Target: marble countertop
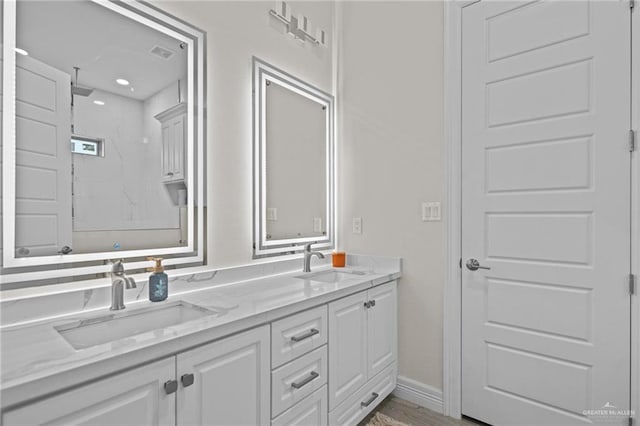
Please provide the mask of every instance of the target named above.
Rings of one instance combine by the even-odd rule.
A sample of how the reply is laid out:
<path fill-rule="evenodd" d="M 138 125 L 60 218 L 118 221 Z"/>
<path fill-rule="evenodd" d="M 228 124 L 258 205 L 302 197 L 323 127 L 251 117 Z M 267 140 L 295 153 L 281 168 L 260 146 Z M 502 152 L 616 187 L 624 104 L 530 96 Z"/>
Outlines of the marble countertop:
<path fill-rule="evenodd" d="M 78 350 L 74 349 L 55 329 L 80 320 L 87 320 L 113 313 L 105 308 L 60 316 L 1 328 L 0 335 L 2 361 L 0 381 L 3 410 L 25 401 L 48 395 L 84 382 L 101 378 L 114 372 L 178 353 L 195 346 L 316 306 L 400 277 L 400 263 L 398 259 L 397 267 L 380 267 L 376 269 L 348 265 L 346 269 L 357 270 L 362 273 L 334 283 L 327 283 L 297 278 L 300 272 L 289 272 L 206 288 L 201 288 L 172 295 L 164 302 L 154 303 L 142 300 L 128 306 L 122 313 L 128 315 L 138 310 L 181 301 L 212 310 L 212 314 L 197 319 Z M 315 270 L 331 269 L 325 266 Z"/>

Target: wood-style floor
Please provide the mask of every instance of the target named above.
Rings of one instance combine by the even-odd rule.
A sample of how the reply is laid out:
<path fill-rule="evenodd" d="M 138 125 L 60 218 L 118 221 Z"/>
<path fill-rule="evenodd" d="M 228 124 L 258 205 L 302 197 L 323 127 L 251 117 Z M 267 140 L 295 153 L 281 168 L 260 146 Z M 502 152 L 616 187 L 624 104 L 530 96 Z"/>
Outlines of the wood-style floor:
<path fill-rule="evenodd" d="M 388 396 L 376 409 L 373 413 L 361 422 L 358 426 L 365 426 L 369 419 L 378 411 L 397 420 L 408 424 L 412 426 L 473 426 L 484 425 L 484 423 L 476 422 L 471 419 L 464 418 L 459 420 L 447 417 L 399 398 L 392 396 Z"/>

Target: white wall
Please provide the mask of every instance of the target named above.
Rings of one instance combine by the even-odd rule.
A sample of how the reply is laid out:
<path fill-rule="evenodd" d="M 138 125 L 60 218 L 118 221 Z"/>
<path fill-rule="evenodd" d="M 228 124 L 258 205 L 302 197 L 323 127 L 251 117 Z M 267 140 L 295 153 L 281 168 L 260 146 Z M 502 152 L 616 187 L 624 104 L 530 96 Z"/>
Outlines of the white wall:
<path fill-rule="evenodd" d="M 339 205 L 340 241 L 347 252 L 403 257 L 403 276 L 399 285 L 399 374 L 438 389 L 442 389 L 442 327 L 443 227 L 441 222 L 421 222 L 421 201 L 441 201 L 443 182 L 442 148 L 443 115 L 443 5 L 439 2 L 394 2 L 343 2 L 339 70 L 339 104 L 341 112 L 338 118 L 340 151 L 339 156 Z M 351 234 L 352 217 L 363 217 L 363 235 Z"/>
<path fill-rule="evenodd" d="M 632 259 L 632 271 L 636 276 L 636 294 L 633 298 L 632 309 L 632 332 L 635 339 L 632 343 L 632 408 L 635 412 L 636 424 L 640 416 L 640 290 L 640 254 L 640 165 L 640 130 L 640 73 L 635 69 L 633 75 L 632 112 L 633 110 L 632 128 L 636 130 L 636 151 L 633 155 L 632 170 L 632 182 L 635 187 L 632 186 L 634 198 L 632 200 L 632 223 L 632 251 L 634 255 Z M 640 16 L 637 12 L 632 15 L 633 37 L 632 44 L 633 48 L 632 61 L 634 68 L 640 63 L 640 30 Z"/>
<path fill-rule="evenodd" d="M 275 6 L 275 2 L 199 1 L 155 1 L 154 5 L 198 27 L 207 32 L 207 139 L 206 143 L 207 185 L 207 257 L 209 265 L 220 267 L 252 263 L 252 54 L 327 92 L 332 92 L 332 61 L 331 38 L 328 47 L 318 47 L 302 43 L 283 33 L 283 25 L 269 16 L 268 10 Z M 333 2 L 306 2 L 291 2 L 293 13 L 303 13 L 311 19 L 313 25 L 319 25 L 331 35 Z"/>
<path fill-rule="evenodd" d="M 421 222 L 421 201 L 442 200 L 442 173 L 443 11 L 440 2 L 343 2 L 344 20 L 340 59 L 338 105 L 343 105 L 339 118 L 339 208 L 340 240 L 346 251 L 404 257 L 403 277 L 399 286 L 400 374 L 436 388 L 442 388 L 442 224 L 438 222 Z M 251 54 L 256 56 L 328 92 L 332 92 L 331 47 L 319 48 L 301 44 L 281 32 L 281 26 L 268 17 L 268 12 L 275 2 L 162 2 L 155 5 L 207 31 L 207 98 L 208 104 L 207 133 L 208 260 L 212 266 L 227 266 L 250 263 L 252 254 L 251 245 L 252 193 Z M 304 13 L 331 33 L 331 15 L 334 4 L 329 2 L 291 3 L 294 11 Z M 349 231 L 353 216 L 363 217 L 363 235 L 353 235 Z"/>

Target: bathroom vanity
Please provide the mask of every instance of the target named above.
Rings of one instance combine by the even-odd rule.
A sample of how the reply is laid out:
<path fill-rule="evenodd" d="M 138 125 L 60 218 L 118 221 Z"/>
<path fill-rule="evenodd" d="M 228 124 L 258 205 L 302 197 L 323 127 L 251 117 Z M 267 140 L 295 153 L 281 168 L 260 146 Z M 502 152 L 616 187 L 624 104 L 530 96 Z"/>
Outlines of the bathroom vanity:
<path fill-rule="evenodd" d="M 364 267 L 362 263 L 334 270 L 324 266 L 305 274 L 298 271 L 257 277 L 233 283 L 200 284 L 200 290 L 171 295 L 167 301 L 153 304 L 147 301 L 130 303 L 125 310 L 114 314 L 106 308 L 3 327 L 0 337 L 3 343 L 2 372 L 2 425 L 83 422 L 106 424 L 151 424 L 342 425 L 356 424 L 394 389 L 396 377 L 397 339 L 397 279 L 400 275 L 400 259 L 394 259 L 383 267 Z"/>

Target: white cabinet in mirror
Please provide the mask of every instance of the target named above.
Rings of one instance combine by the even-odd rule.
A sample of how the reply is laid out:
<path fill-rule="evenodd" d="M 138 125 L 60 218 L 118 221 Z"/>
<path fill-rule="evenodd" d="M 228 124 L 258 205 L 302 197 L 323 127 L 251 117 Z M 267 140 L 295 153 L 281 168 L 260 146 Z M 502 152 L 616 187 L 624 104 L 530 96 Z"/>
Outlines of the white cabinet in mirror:
<path fill-rule="evenodd" d="M 312 85 L 266 63 L 254 56 L 253 61 L 254 125 L 254 257 L 273 256 L 300 252 L 306 243 L 314 243 L 314 249 L 331 249 L 335 243 L 334 108 L 334 97 Z"/>
<path fill-rule="evenodd" d="M 71 2 L 32 1 L 26 2 L 3 2 L 2 93 L 2 266 L 3 282 L 105 273 L 109 269 L 106 259 L 124 258 L 131 270 L 149 265 L 141 260 L 150 255 L 168 257 L 166 265 L 202 263 L 203 255 L 203 215 L 204 53 L 205 33 L 143 2 L 112 2 L 80 0 Z M 176 178 L 166 179 L 170 172 Z"/>

